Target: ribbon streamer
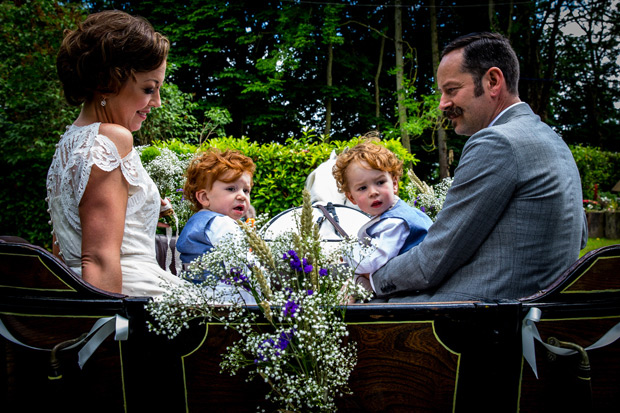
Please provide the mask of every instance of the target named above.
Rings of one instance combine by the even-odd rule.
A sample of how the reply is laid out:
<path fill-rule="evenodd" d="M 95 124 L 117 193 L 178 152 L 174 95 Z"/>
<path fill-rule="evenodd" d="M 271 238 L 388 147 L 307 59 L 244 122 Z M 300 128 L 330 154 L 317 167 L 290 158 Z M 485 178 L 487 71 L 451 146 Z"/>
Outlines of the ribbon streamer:
<path fill-rule="evenodd" d="M 63 349 L 64 350 L 75 348 L 84 343 L 86 343 L 82 349 L 78 352 L 78 363 L 81 369 L 103 341 L 113 332 L 115 332 L 115 341 L 126 341 L 129 335 L 128 320 L 120 315 L 116 315 L 112 317 L 102 318 L 97 320 L 85 338 L 79 341 L 74 344 Z M 0 335 L 9 341 L 26 348 L 39 351 L 51 351 L 51 349 L 44 349 L 31 346 L 23 343 L 13 336 L 0 319 Z"/>
<path fill-rule="evenodd" d="M 165 257 L 165 270 L 170 272 L 170 266 L 172 262 L 173 254 L 175 259 L 175 266 L 176 274 L 180 275 L 182 270 L 182 266 L 180 260 L 180 253 L 175 249 L 173 253 L 171 245 L 172 232 L 172 228 L 168 225 L 165 229 L 166 240 L 167 244 L 167 251 Z M 166 198 L 164 199 L 164 203 L 160 208 L 160 214 L 167 216 L 173 216 L 175 223 L 175 235 L 178 239 L 178 232 L 179 224 L 178 217 L 173 209 L 170 201 Z"/>
<path fill-rule="evenodd" d="M 531 367 L 537 379 L 538 377 L 535 350 L 535 340 L 539 341 L 547 350 L 555 354 L 563 356 L 572 355 L 578 352 L 574 350 L 554 346 L 544 342 L 541 338 L 535 323 L 540 321 L 542 313 L 540 309 L 533 307 L 529 311 L 522 323 L 522 344 L 523 356 Z M 620 322 L 619 322 L 594 343 L 584 350 L 592 350 L 606 346 L 616 341 L 620 336 Z"/>

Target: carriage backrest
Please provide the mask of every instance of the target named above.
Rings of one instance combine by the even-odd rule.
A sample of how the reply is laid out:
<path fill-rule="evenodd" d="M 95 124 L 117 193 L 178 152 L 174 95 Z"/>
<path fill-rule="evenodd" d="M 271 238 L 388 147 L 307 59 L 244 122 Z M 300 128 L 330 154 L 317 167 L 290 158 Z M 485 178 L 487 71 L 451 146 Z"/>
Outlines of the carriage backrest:
<path fill-rule="evenodd" d="M 590 302 L 597 300 L 620 299 L 620 245 L 611 245 L 588 252 L 572 265 L 553 283 L 548 287 L 528 297 L 524 297 L 520 301 L 527 303 L 562 302 Z"/>
<path fill-rule="evenodd" d="M 124 295 L 107 292 L 99 289 L 82 280 L 80 276 L 71 270 L 67 265 L 45 249 L 29 243 L 21 238 L 10 236 L 0 236 L 0 296 L 13 296 L 26 295 L 32 297 L 79 298 L 111 298 L 115 299 L 125 297 Z"/>

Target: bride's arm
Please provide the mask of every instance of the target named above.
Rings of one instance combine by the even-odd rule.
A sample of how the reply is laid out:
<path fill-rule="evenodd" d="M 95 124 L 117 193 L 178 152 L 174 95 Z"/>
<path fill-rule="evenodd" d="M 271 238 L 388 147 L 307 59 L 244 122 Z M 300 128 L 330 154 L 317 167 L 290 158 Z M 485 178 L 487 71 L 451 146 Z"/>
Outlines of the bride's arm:
<path fill-rule="evenodd" d="M 120 253 L 124 230 L 128 195 L 128 185 L 119 167 L 107 173 L 93 164 L 87 186 L 79 206 L 79 212 L 82 229 L 82 276 L 84 280 L 101 289 L 112 292 L 122 293 L 122 276 L 120 260 Z"/>

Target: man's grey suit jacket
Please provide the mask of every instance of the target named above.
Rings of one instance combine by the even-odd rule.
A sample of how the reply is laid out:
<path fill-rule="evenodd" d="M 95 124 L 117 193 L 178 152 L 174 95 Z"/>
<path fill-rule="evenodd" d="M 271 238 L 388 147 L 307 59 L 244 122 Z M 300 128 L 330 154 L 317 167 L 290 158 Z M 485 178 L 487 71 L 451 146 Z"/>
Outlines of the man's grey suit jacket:
<path fill-rule="evenodd" d="M 587 225 L 582 203 L 580 176 L 570 150 L 561 138 L 533 112 L 527 104 L 521 103 L 510 108 L 498 118 L 493 126 L 484 129 L 471 136 L 465 145 L 443 208 L 422 243 L 405 253 L 394 258 L 371 276 L 378 298 L 385 297 L 390 302 L 411 302 L 509 299 L 528 296 L 547 286 L 575 261 L 587 240 Z"/>

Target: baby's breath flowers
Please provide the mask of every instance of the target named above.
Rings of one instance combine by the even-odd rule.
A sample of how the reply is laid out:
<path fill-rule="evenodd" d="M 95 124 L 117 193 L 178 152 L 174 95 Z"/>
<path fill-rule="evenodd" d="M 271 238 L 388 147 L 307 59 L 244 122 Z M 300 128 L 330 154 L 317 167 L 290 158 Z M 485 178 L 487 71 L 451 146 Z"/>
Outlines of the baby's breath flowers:
<path fill-rule="evenodd" d="M 145 169 L 157 186 L 161 196 L 169 199 L 178 220 L 178 228 L 176 228 L 177 222 L 172 219 L 166 219 L 167 223 L 175 227 L 174 229 L 180 232 L 189 218 L 192 214 L 191 203 L 184 199 L 182 188 L 185 180 L 184 174 L 189 164 L 189 162 L 193 154 L 178 154 L 168 148 L 142 147 L 136 147 L 141 156 L 142 162 Z"/>
<path fill-rule="evenodd" d="M 249 371 L 248 381 L 258 378 L 270 384 L 271 392 L 265 396 L 281 409 L 292 411 L 335 411 L 335 396 L 350 392 L 346 383 L 357 361 L 355 344 L 347 339 L 348 333 L 344 317 L 347 301 L 352 296 L 364 301 L 371 294 L 352 281 L 354 269 L 344 264 L 354 245 L 354 240 L 343 241 L 340 248 L 323 248 L 314 224 L 308 217 L 311 206 L 309 194 L 304 192 L 304 204 L 297 228 L 276 237 L 267 244 L 260 236 L 260 228 L 256 231 L 244 225 L 242 237 L 231 238 L 221 243 L 192 263 L 186 277 L 200 282 L 190 283 L 172 290 L 147 306 L 154 320 L 149 327 L 152 331 L 173 337 L 186 327 L 191 319 L 220 322 L 240 333 L 240 339 L 226 350 L 221 365 L 222 371 L 235 374 L 244 368 Z M 221 311 L 223 303 L 227 311 Z"/>
<path fill-rule="evenodd" d="M 408 174 L 410 179 L 409 184 L 404 188 L 408 195 L 410 205 L 419 209 L 430 217 L 434 222 L 437 215 L 442 208 L 448 191 L 452 184 L 452 177 L 445 178 L 438 184 L 432 187 L 419 179 L 412 170 L 408 170 Z"/>

